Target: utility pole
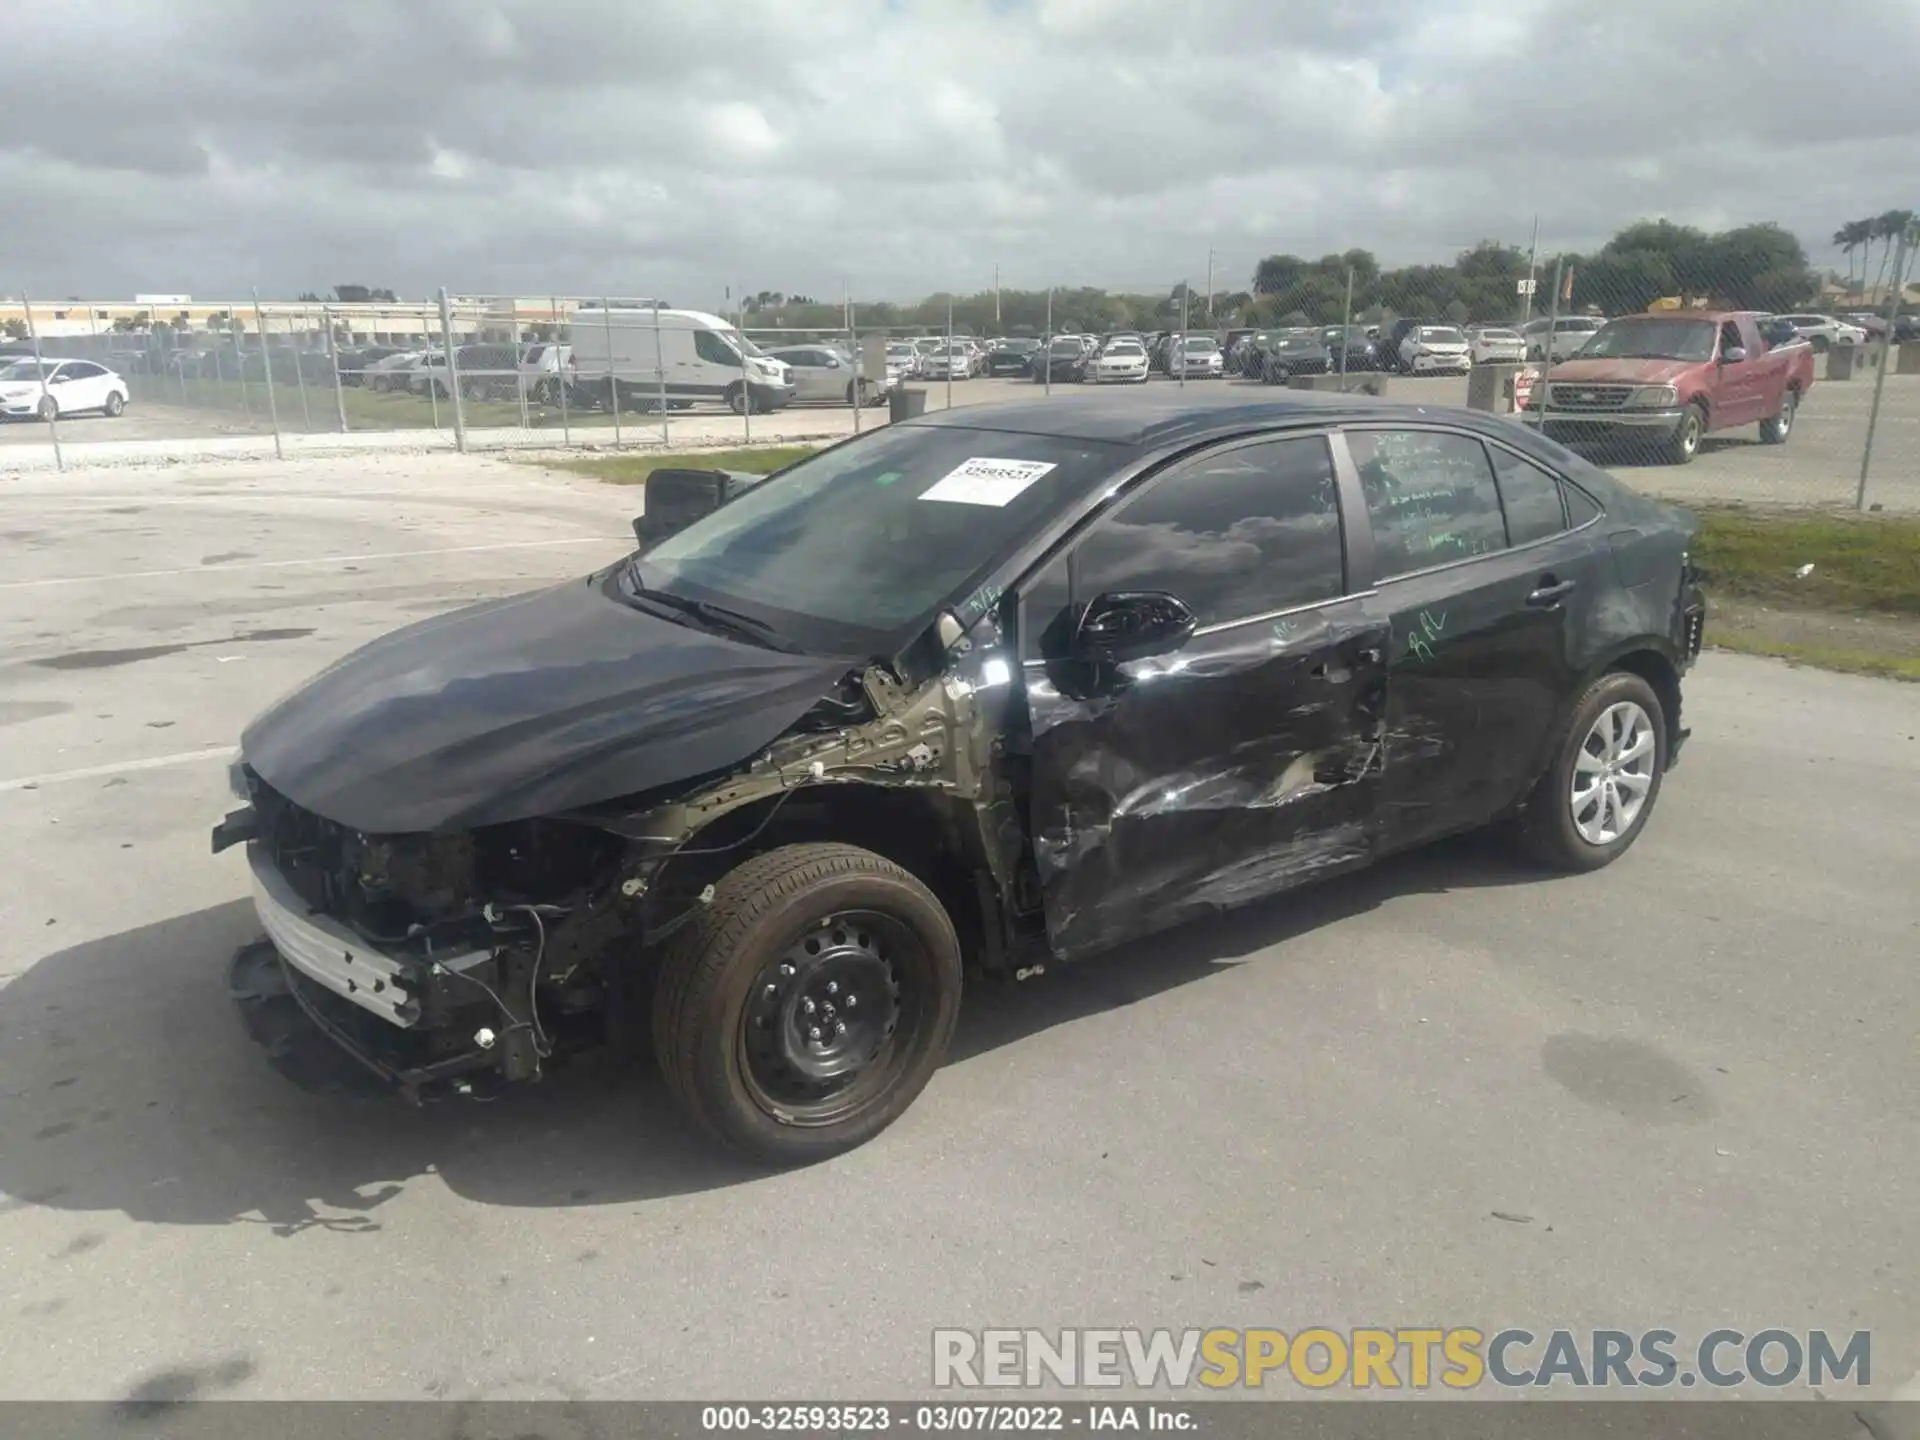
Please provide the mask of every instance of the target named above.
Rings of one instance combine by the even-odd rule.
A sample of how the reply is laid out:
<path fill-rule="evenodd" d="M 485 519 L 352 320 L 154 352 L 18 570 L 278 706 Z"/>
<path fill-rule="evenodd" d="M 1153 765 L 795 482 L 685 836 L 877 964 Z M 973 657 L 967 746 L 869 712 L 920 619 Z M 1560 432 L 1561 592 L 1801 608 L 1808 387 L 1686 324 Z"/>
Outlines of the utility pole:
<path fill-rule="evenodd" d="M 1533 295 L 1537 282 L 1537 256 L 1539 221 L 1537 214 L 1534 219 L 1532 240 L 1530 246 L 1528 272 L 1528 284 L 1524 301 L 1522 322 L 1523 327 L 1531 318 Z"/>
<path fill-rule="evenodd" d="M 1213 307 L 1214 275 L 1214 250 L 1210 247 L 1207 253 L 1206 284 L 1206 312 L 1209 325 L 1213 323 L 1214 314 Z"/>
<path fill-rule="evenodd" d="M 1894 336 L 1903 295 L 1906 264 L 1914 227 L 1906 227 L 1898 234 L 1891 289 L 1886 309 L 1886 333 L 1881 345 L 1881 355 L 1869 414 L 1856 497 L 1856 510 L 1865 511 L 1867 507 L 1866 497 L 1874 439 L 1886 374 L 1893 365 L 1896 351 Z"/>
<path fill-rule="evenodd" d="M 1001 306 L 1001 299 L 1000 266 L 996 263 L 994 270 L 994 322 L 996 333 L 1002 328 Z"/>

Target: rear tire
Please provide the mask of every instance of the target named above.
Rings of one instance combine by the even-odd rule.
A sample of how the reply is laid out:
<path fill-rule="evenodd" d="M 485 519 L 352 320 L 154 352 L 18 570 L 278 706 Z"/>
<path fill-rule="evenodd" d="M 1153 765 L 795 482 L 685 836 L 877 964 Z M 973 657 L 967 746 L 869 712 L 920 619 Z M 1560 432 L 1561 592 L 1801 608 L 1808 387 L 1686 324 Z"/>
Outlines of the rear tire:
<path fill-rule="evenodd" d="M 961 950 L 951 919 L 937 898 L 914 876 L 880 855 L 843 843 L 813 843 L 781 847 L 746 861 L 716 883 L 714 897 L 666 948 L 654 997 L 654 1043 L 669 1088 L 694 1123 L 724 1144 L 776 1165 L 804 1164 L 852 1149 L 877 1135 L 907 1109 L 937 1069 L 952 1037 L 961 995 Z M 838 1043 L 830 1032 L 822 1050 L 798 1031 L 832 1016 L 831 994 L 845 1007 L 838 1023 L 850 1056 L 868 1056 L 824 1081 L 792 1067 L 820 1063 Z M 868 1002 L 856 1015 L 849 994 Z"/>
<path fill-rule="evenodd" d="M 1786 441 L 1791 431 L 1797 411 L 1798 391 L 1790 387 L 1784 391 L 1780 410 L 1776 416 L 1761 422 L 1760 427 L 1761 441 L 1768 444 L 1781 444 Z"/>
<path fill-rule="evenodd" d="M 1632 672 L 1614 671 L 1601 675 L 1576 702 L 1553 761 L 1537 782 L 1523 810 L 1517 833 L 1522 856 L 1543 867 L 1569 872 L 1592 871 L 1612 863 L 1635 842 L 1655 808 L 1667 762 L 1668 734 L 1663 704 L 1647 680 Z M 1608 754 L 1608 735 L 1600 734 L 1622 720 L 1635 725 L 1631 745 L 1622 744 L 1616 753 Z M 1612 798 L 1582 786 L 1597 798 L 1581 803 L 1576 775 L 1598 788 L 1604 780 L 1614 786 Z M 1643 753 L 1619 759 L 1644 739 L 1648 746 Z M 1606 828 L 1608 803 L 1616 828 Z"/>
<path fill-rule="evenodd" d="M 44 423 L 51 423 L 58 417 L 59 409 L 57 401 L 50 396 L 41 399 L 37 408 L 38 418 Z"/>
<path fill-rule="evenodd" d="M 729 409 L 736 415 L 744 415 L 746 411 L 746 393 L 744 385 L 739 382 L 735 382 L 727 388 L 723 396 Z"/>

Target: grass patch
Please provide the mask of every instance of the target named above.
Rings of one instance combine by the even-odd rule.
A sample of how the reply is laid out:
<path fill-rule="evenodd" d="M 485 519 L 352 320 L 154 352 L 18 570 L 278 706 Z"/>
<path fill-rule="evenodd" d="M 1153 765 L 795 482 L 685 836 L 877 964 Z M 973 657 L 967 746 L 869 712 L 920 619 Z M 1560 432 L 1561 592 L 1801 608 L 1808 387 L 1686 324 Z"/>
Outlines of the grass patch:
<path fill-rule="evenodd" d="M 619 485 L 639 484 L 655 469 L 682 467 L 714 468 L 765 474 L 785 467 L 814 454 L 819 447 L 811 445 L 785 445 L 714 451 L 639 454 L 541 461 L 542 468 L 564 470 Z"/>
<path fill-rule="evenodd" d="M 1920 616 L 1920 518 L 1821 512 L 1781 512 L 1732 506 L 1692 505 L 1703 526 L 1694 558 L 1706 571 L 1708 595 L 1771 602 L 1806 610 L 1866 614 Z M 1815 569 L 1802 579 L 1796 575 L 1801 566 L 1811 563 Z"/>
<path fill-rule="evenodd" d="M 1920 654 L 1902 654 L 1813 641 L 1784 639 L 1762 627 L 1750 630 L 1715 626 L 1710 619 L 1707 642 L 1715 648 L 1781 659 L 1828 670 L 1920 683 Z"/>

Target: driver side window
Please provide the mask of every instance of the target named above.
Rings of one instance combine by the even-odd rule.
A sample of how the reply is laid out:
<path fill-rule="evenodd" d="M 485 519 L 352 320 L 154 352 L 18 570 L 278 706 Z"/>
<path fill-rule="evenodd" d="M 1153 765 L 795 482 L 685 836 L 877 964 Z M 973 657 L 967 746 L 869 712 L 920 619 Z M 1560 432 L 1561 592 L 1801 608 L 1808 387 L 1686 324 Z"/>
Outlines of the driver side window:
<path fill-rule="evenodd" d="M 740 366 L 740 358 L 720 337 L 708 330 L 696 329 L 694 333 L 694 344 L 697 356 L 705 362 L 736 368 Z"/>
<path fill-rule="evenodd" d="M 1732 350 L 1745 348 L 1739 328 L 1735 323 L 1728 321 L 1721 325 L 1720 352 L 1723 359 Z"/>
<path fill-rule="evenodd" d="M 1105 592 L 1156 591 L 1173 594 L 1193 611 L 1200 627 L 1229 624 L 1336 598 L 1345 592 L 1344 546 L 1337 487 L 1326 439 L 1313 436 L 1274 440 L 1213 452 L 1177 466 L 1095 523 L 1064 556 L 1043 569 L 1025 588 L 1027 628 L 1022 652 L 1030 658 L 1059 658 L 1071 636 L 1072 620 L 1088 602 Z"/>

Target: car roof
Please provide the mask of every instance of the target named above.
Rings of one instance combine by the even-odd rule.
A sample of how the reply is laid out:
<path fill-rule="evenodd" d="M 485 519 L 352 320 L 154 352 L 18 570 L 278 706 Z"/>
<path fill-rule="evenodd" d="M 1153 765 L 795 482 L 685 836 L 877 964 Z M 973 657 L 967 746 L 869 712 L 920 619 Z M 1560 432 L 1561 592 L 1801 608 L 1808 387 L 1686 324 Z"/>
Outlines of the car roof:
<path fill-rule="evenodd" d="M 1488 414 L 1449 407 L 1422 406 L 1330 392 L 1249 393 L 1252 387 L 1202 394 L 1170 387 L 1147 387 L 1143 393 L 1122 397 L 1097 394 L 1054 399 L 1038 398 L 976 404 L 924 415 L 904 424 L 1004 432 L 1104 442 L 1148 448 L 1227 436 L 1252 429 L 1358 421 L 1444 422 L 1524 445 L 1529 438 L 1522 427 Z"/>

